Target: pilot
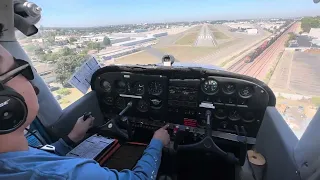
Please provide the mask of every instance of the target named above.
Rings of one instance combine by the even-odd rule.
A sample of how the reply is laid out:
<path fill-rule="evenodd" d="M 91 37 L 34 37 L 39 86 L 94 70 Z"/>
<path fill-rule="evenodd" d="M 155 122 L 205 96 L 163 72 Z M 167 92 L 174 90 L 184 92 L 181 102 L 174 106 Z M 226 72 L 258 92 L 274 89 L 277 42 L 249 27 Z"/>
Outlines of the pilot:
<path fill-rule="evenodd" d="M 38 112 L 39 106 L 35 90 L 30 81 L 34 78 L 31 69 L 17 71 L 21 65 L 21 61 L 15 59 L 11 55 L 5 48 L 0 45 L 0 87 L 4 85 L 13 89 L 24 98 L 28 111 L 26 121 L 22 126 L 10 133 L 0 135 L 0 179 L 82 179 L 86 180 L 103 179 L 155 179 L 159 168 L 162 152 L 162 147 L 168 145 L 170 140 L 167 130 L 167 125 L 161 128 L 154 133 L 153 138 L 140 159 L 132 170 L 124 170 L 120 172 L 110 169 L 102 167 L 94 160 L 60 156 L 27 146 L 29 145 L 24 135 L 24 129 L 32 123 Z M 85 135 L 86 131 L 90 128 L 93 123 L 94 118 L 90 118 L 85 121 L 81 117 L 77 121 L 73 129 L 68 136 L 68 140 L 75 142 L 80 141 Z M 66 149 L 68 149 L 67 142 L 61 139 L 55 143 L 56 147 L 61 154 L 65 154 Z M 0 93 L 4 90 L 0 89 Z M 0 125 L 1 126 L 1 118 Z"/>

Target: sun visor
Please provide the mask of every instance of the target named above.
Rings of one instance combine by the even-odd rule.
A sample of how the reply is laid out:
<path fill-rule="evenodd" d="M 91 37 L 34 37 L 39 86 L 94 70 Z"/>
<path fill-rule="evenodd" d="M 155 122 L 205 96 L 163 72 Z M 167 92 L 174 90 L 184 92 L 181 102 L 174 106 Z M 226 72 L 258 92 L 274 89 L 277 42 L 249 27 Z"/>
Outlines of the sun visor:
<path fill-rule="evenodd" d="M 14 22 L 15 28 L 16 28 L 21 31 L 24 35 L 29 36 L 31 36 L 37 33 L 38 31 L 37 27 L 34 25 L 30 23 L 22 17 L 20 15 L 16 14 L 14 14 Z"/>

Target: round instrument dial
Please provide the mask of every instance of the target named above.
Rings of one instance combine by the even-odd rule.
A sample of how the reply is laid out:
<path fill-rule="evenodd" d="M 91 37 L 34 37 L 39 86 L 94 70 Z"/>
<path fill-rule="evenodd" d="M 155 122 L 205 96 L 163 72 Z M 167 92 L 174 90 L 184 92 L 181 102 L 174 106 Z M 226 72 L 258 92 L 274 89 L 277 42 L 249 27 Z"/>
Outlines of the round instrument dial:
<path fill-rule="evenodd" d="M 149 110 L 149 106 L 150 106 L 149 102 L 141 99 L 138 101 L 137 108 L 140 112 L 147 112 Z"/>
<path fill-rule="evenodd" d="M 160 82 L 156 81 L 152 81 L 149 85 L 149 88 L 148 89 L 150 94 L 153 95 L 160 95 L 162 93 L 163 89 L 162 84 Z"/>
<path fill-rule="evenodd" d="M 110 83 L 108 81 L 104 80 L 102 80 L 100 84 L 101 87 L 104 91 L 109 93 L 110 92 L 111 92 L 112 87 Z"/>
<path fill-rule="evenodd" d="M 126 107 L 126 103 L 124 98 L 120 97 L 118 97 L 115 102 L 115 106 L 120 109 L 124 109 Z"/>
<path fill-rule="evenodd" d="M 201 88 L 204 93 L 208 95 L 212 95 L 216 93 L 218 90 L 218 85 L 217 81 L 216 81 L 212 79 L 208 79 L 206 80 L 202 83 Z"/>
<path fill-rule="evenodd" d="M 126 83 L 123 81 L 116 81 L 116 87 L 118 92 L 121 93 L 125 93 L 126 91 Z"/>
<path fill-rule="evenodd" d="M 243 116 L 242 120 L 245 122 L 250 123 L 255 121 L 255 116 L 253 112 L 246 112 Z"/>
<path fill-rule="evenodd" d="M 137 95 L 143 95 L 145 91 L 145 87 L 144 84 L 140 83 L 142 82 L 137 82 L 136 84 L 135 82 L 133 89 L 134 87 L 134 93 Z"/>
<path fill-rule="evenodd" d="M 113 103 L 113 97 L 111 96 L 109 97 L 105 97 L 103 98 L 103 102 L 108 105 L 112 105 Z"/>
<path fill-rule="evenodd" d="M 237 121 L 241 119 L 241 117 L 237 110 L 234 110 L 230 111 L 228 118 L 232 121 Z"/>
<path fill-rule="evenodd" d="M 222 87 L 222 89 L 225 94 L 233 94 L 236 90 L 236 86 L 234 84 L 230 83 L 226 84 Z"/>
<path fill-rule="evenodd" d="M 253 88 L 250 86 L 245 86 L 244 88 L 240 89 L 239 94 L 240 96 L 244 98 L 248 98 L 252 96 L 253 92 Z"/>
<path fill-rule="evenodd" d="M 151 108 L 156 109 L 158 109 L 162 107 L 162 101 L 159 99 L 153 99 L 149 100 L 151 101 L 150 105 L 151 103 Z"/>
<path fill-rule="evenodd" d="M 227 118 L 227 114 L 224 109 L 217 109 L 214 114 L 214 116 L 218 119 L 223 119 Z"/>

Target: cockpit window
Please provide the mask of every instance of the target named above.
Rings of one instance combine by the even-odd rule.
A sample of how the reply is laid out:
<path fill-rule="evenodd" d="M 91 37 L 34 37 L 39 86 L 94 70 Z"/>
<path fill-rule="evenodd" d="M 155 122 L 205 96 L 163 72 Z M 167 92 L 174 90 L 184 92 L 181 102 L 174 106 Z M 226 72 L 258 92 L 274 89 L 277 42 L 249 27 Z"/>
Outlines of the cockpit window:
<path fill-rule="evenodd" d="M 320 52 L 320 19 L 318 15 L 320 8 L 319 4 L 315 4 L 310 0 L 299 1 L 285 0 L 280 1 L 276 0 L 262 1 L 238 0 L 221 1 L 219 0 L 199 1 L 174 0 L 151 1 L 143 0 L 133 1 L 129 0 L 107 1 L 90 0 L 64 1 L 60 0 L 54 1 L 32 0 L 43 9 L 41 20 L 38 24 L 39 32 L 31 37 L 26 37 L 16 33 L 20 43 L 28 54 L 39 74 L 44 80 L 60 104 L 63 109 L 84 95 L 69 84 L 69 80 L 78 67 L 90 57 L 94 56 L 103 67 L 112 64 L 163 64 L 163 56 L 170 55 L 174 58 L 174 64 L 178 65 L 209 68 L 216 68 L 253 77 L 266 83 L 274 92 L 277 98 L 277 103 L 276 107 L 296 135 L 300 138 L 320 105 L 320 76 L 319 72 Z"/>

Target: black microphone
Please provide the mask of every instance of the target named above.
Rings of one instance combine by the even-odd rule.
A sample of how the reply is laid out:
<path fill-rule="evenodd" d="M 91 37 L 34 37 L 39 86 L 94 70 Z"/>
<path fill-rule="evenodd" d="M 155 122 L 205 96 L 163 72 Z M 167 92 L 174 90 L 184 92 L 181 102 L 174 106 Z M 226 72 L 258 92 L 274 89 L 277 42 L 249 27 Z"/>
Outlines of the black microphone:
<path fill-rule="evenodd" d="M 90 112 L 86 112 L 85 114 L 84 112 L 83 119 L 85 121 L 90 117 L 92 116 L 92 113 Z"/>

